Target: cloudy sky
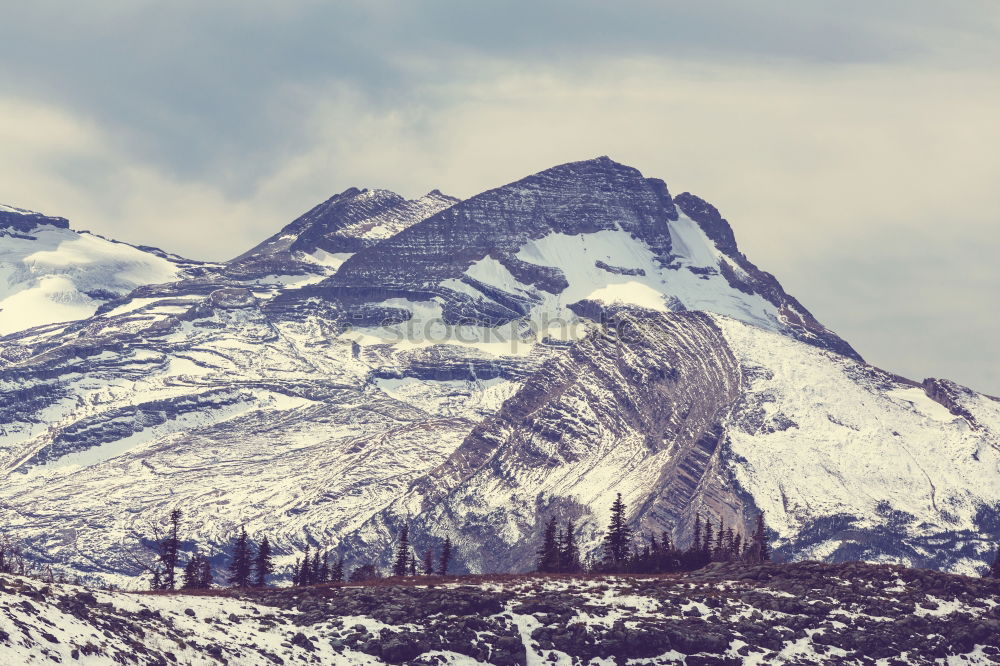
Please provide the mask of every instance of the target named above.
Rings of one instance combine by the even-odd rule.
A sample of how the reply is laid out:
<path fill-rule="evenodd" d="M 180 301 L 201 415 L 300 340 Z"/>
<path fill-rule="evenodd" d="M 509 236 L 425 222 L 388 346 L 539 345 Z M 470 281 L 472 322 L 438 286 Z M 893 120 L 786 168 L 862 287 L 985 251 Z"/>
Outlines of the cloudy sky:
<path fill-rule="evenodd" d="M 498 2 L 361 0 L 356 2 L 152 1 L 67 3 L 36 0 L 0 8 L 0 202 L 70 217 L 74 226 L 200 258 L 223 259 L 237 255 L 322 199 L 351 186 L 386 187 L 412 197 L 434 188 L 464 197 L 556 164 L 605 154 L 666 180 L 673 192 L 692 191 L 716 204 L 731 221 L 744 251 L 875 364 L 911 377 L 946 376 L 1000 395 L 1000 6 L 995 0 L 939 2 L 916 0 L 781 2 L 539 0 Z"/>

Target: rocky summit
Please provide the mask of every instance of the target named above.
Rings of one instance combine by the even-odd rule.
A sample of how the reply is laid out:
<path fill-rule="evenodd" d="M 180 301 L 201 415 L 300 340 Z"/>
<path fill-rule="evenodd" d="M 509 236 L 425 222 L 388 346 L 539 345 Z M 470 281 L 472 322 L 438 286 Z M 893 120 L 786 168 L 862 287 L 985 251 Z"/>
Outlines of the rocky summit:
<path fill-rule="evenodd" d="M 376 586 L 330 586 L 276 590 L 229 591 L 201 595 L 106 592 L 9 576 L 0 576 L 0 653 L 9 664 L 75 663 L 100 664 L 498 664 L 684 664 L 688 666 L 828 663 L 860 665 L 1000 664 L 1000 582 L 886 565 L 801 563 L 749 566 L 717 564 L 687 575 L 648 577 L 516 576 L 387 580 Z"/>
<path fill-rule="evenodd" d="M 737 229 L 709 202 L 605 157 L 555 167 L 460 201 L 437 191 L 412 200 L 385 190 L 351 188 L 310 209 L 253 248 L 233 248 L 231 262 L 203 263 L 74 231 L 66 220 L 8 207 L 0 209 L 0 411 L 0 516 L 29 559 L 57 574 L 98 584 L 147 585 L 148 575 L 135 558 L 175 508 L 184 511 L 181 562 L 199 549 L 221 565 L 240 526 L 273 544 L 278 578 L 287 578 L 296 556 L 306 547 L 344 553 L 346 566 L 387 565 L 397 533 L 407 524 L 416 553 L 453 541 L 455 572 L 530 571 L 544 522 L 574 520 L 583 557 L 599 553 L 607 510 L 621 493 L 629 527 L 639 534 L 665 533 L 679 548 L 691 543 L 697 518 L 744 536 L 763 512 L 768 546 L 784 560 L 870 560 L 978 574 L 1000 541 L 1000 400 L 942 378 L 905 378 L 871 364 L 738 249 Z"/>

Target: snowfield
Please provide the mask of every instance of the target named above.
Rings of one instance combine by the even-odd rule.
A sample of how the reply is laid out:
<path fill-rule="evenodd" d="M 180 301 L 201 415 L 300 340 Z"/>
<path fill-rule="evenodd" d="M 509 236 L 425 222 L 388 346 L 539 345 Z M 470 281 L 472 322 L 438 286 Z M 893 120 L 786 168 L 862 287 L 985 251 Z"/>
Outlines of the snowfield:
<path fill-rule="evenodd" d="M 86 318 L 111 297 L 126 294 L 141 285 L 170 282 L 179 278 L 184 269 L 178 261 L 165 258 L 123 243 L 113 242 L 92 234 L 42 225 L 34 230 L 30 238 L 0 236 L 0 335 L 45 324 Z"/>

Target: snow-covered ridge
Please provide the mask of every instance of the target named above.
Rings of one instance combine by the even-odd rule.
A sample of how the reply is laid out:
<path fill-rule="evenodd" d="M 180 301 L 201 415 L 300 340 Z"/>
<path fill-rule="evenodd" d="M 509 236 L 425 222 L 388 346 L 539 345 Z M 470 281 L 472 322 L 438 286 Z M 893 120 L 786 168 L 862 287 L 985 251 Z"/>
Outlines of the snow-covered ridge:
<path fill-rule="evenodd" d="M 350 188 L 308 211 L 273 236 L 236 258 L 233 262 L 246 262 L 266 257 L 281 256 L 328 265 L 327 257 L 333 256 L 338 258 L 337 266 L 357 250 L 393 236 L 422 220 L 452 205 L 459 200 L 434 190 L 419 199 L 408 200 L 388 190 Z"/>
<path fill-rule="evenodd" d="M 83 319 L 93 314 L 105 302 L 123 295 L 142 285 L 169 282 L 179 279 L 197 264 L 152 248 L 141 248 L 49 223 L 43 220 L 18 233 L 0 235 L 0 335 L 56 322 Z M 38 215 L 29 211 L 20 211 L 17 215 Z M 63 218 L 44 218 L 64 221 Z"/>

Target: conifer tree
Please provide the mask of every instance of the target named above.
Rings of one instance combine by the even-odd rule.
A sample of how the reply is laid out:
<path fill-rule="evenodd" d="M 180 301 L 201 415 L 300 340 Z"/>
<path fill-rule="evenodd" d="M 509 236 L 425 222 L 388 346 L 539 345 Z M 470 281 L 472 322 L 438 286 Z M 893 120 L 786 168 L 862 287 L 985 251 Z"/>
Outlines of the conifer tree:
<path fill-rule="evenodd" d="M 442 549 L 439 562 L 438 573 L 439 575 L 444 576 L 448 574 L 448 570 L 452 559 L 452 544 L 449 536 L 446 536 Z"/>
<path fill-rule="evenodd" d="M 707 559 L 711 558 L 713 542 L 713 537 L 714 535 L 711 520 L 707 519 L 704 526 L 703 545 L 702 551 Z"/>
<path fill-rule="evenodd" d="M 312 583 L 311 576 L 311 556 L 310 545 L 307 543 L 304 553 L 303 558 L 299 566 L 298 585 L 303 586 L 309 585 Z"/>
<path fill-rule="evenodd" d="M 721 561 L 725 559 L 724 537 L 725 531 L 725 525 L 723 520 L 720 516 L 719 527 L 716 536 L 716 540 L 713 548 L 714 560 Z"/>
<path fill-rule="evenodd" d="M 629 559 L 631 538 L 631 529 L 627 526 L 625 516 L 625 505 L 619 492 L 611 508 L 611 517 L 604 541 L 604 554 L 605 562 L 613 568 L 620 568 Z"/>
<path fill-rule="evenodd" d="M 557 531 L 557 521 L 555 517 L 551 517 L 546 524 L 542 544 L 537 551 L 538 556 L 537 567 L 538 572 L 548 573 L 556 571 L 559 563 L 559 547 Z"/>
<path fill-rule="evenodd" d="M 321 565 L 320 570 L 320 578 L 321 582 L 325 583 L 330 581 L 331 571 L 329 560 L 329 551 L 326 551 L 323 556 Z"/>
<path fill-rule="evenodd" d="M 409 562 L 409 551 L 408 526 L 404 524 L 400 530 L 397 543 L 397 549 L 393 567 L 393 576 L 406 576 Z"/>
<path fill-rule="evenodd" d="M 198 585 L 199 589 L 210 589 L 214 583 L 211 562 L 207 557 L 202 556 L 200 559 L 199 576 L 199 581 Z"/>
<path fill-rule="evenodd" d="M 233 553 L 229 568 L 229 583 L 236 587 L 249 587 L 252 571 L 253 559 L 253 555 L 249 539 L 245 531 L 245 527 L 241 526 L 241 529 L 234 542 Z"/>
<path fill-rule="evenodd" d="M 696 514 L 696 519 L 694 527 L 694 535 L 692 544 L 689 550 L 694 551 L 699 551 L 703 550 L 701 541 L 702 533 L 702 526 L 700 513 Z"/>
<path fill-rule="evenodd" d="M 748 553 L 747 560 L 753 563 L 770 561 L 770 554 L 768 544 L 767 544 L 763 513 L 758 515 L 756 527 L 751 537 L 751 541 L 748 545 Z"/>
<path fill-rule="evenodd" d="M 425 575 L 432 575 L 434 572 L 433 551 L 430 547 L 424 551 L 423 560 L 423 568 L 422 573 Z"/>
<path fill-rule="evenodd" d="M 196 549 L 189 559 L 183 570 L 182 579 L 182 589 L 199 589 L 201 579 L 200 577 L 201 557 Z"/>
<path fill-rule="evenodd" d="M 733 538 L 731 551 L 732 553 L 732 560 L 740 561 L 743 557 L 742 535 L 736 532 Z"/>
<path fill-rule="evenodd" d="M 259 544 L 254 562 L 254 579 L 253 583 L 255 587 L 264 587 L 267 583 L 267 577 L 273 573 L 273 565 L 271 559 L 271 550 L 268 538 L 264 536 Z"/>
<path fill-rule="evenodd" d="M 292 586 L 298 586 L 302 585 L 301 578 L 301 558 L 296 558 L 295 564 L 294 564 L 292 572 Z"/>
<path fill-rule="evenodd" d="M 310 579 L 313 584 L 323 583 L 321 569 L 321 559 L 318 547 L 313 556 L 312 562 L 310 566 Z"/>
<path fill-rule="evenodd" d="M 998 549 L 997 553 L 991 566 L 985 577 L 988 577 L 996 579 L 1000 579 L 1000 549 Z"/>
<path fill-rule="evenodd" d="M 412 550 L 409 555 L 408 570 L 408 576 L 417 576 L 417 562 L 416 557 Z"/>
<path fill-rule="evenodd" d="M 330 580 L 332 582 L 343 582 L 344 576 L 344 562 L 343 557 L 338 557 L 331 569 Z"/>
<path fill-rule="evenodd" d="M 182 514 L 179 509 L 174 509 L 170 515 L 170 526 L 167 537 L 161 542 L 160 551 L 160 562 L 162 570 L 161 589 L 174 590 L 176 581 L 176 569 L 179 557 L 179 524 Z"/>
<path fill-rule="evenodd" d="M 582 568 L 578 546 L 576 541 L 575 526 L 574 521 L 568 521 L 565 528 L 559 550 L 559 570 L 566 573 L 578 573 Z"/>

